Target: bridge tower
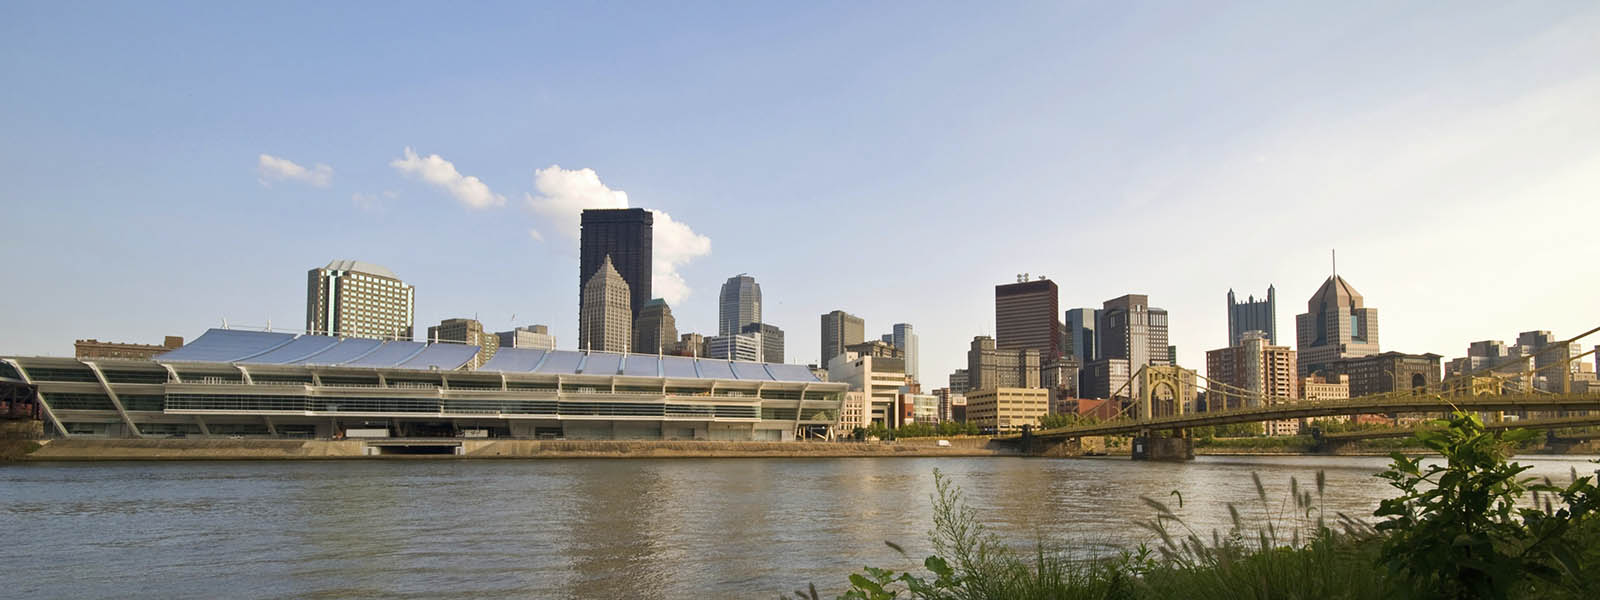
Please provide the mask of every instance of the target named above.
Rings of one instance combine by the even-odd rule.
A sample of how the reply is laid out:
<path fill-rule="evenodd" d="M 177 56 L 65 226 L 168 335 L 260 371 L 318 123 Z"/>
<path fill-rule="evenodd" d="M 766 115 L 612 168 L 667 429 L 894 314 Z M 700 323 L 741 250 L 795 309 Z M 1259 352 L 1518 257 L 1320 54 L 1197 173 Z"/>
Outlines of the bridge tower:
<path fill-rule="evenodd" d="M 1134 418 L 1145 419 L 1182 415 L 1193 411 L 1197 395 L 1197 371 L 1174 366 L 1158 365 L 1150 365 L 1141 368 L 1135 378 L 1138 396 Z"/>
<path fill-rule="evenodd" d="M 1196 371 L 1168 365 L 1148 365 L 1141 368 L 1132 381 L 1138 388 L 1134 407 L 1135 419 L 1145 419 L 1178 416 L 1193 412 L 1199 384 Z M 1137 460 L 1192 460 L 1194 456 L 1192 440 L 1185 429 L 1173 429 L 1160 436 L 1156 430 L 1143 430 L 1134 438 L 1132 457 Z"/>

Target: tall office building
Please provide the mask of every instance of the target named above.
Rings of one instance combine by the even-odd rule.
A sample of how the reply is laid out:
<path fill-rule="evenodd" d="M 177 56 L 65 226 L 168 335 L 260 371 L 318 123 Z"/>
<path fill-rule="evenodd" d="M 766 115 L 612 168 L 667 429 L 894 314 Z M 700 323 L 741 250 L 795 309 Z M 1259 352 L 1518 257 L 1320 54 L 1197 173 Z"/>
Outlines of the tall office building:
<path fill-rule="evenodd" d="M 632 345 L 632 314 L 630 308 L 630 287 L 614 267 L 609 257 L 604 257 L 600 267 L 584 286 L 580 310 L 579 349 L 612 352 L 628 352 Z"/>
<path fill-rule="evenodd" d="M 1576 343 L 1569 344 L 1564 348 L 1560 347 L 1562 341 L 1554 337 L 1550 331 L 1542 330 L 1536 330 L 1519 333 L 1514 351 L 1519 355 L 1532 357 L 1532 368 L 1535 372 L 1532 377 L 1534 389 L 1560 393 L 1565 392 L 1576 364 L 1569 364 L 1565 367 L 1558 367 L 1557 364 L 1567 362 L 1569 358 L 1581 353 L 1581 346 Z"/>
<path fill-rule="evenodd" d="M 881 337 L 882 341 L 891 344 L 902 351 L 905 361 L 906 374 L 913 379 L 920 381 L 918 365 L 918 338 L 912 325 L 904 323 L 899 323 L 892 326 L 892 333 L 885 334 Z"/>
<path fill-rule="evenodd" d="M 1064 336 L 1069 342 L 1069 346 L 1063 350 L 1066 355 L 1076 358 L 1080 364 L 1099 358 L 1097 351 L 1096 324 L 1099 310 L 1088 308 L 1076 308 L 1065 311 Z"/>
<path fill-rule="evenodd" d="M 609 260 L 630 291 L 630 317 L 635 317 L 652 297 L 653 223 L 653 212 L 640 208 L 623 209 L 585 209 L 581 216 L 580 260 L 580 304 L 584 288 L 605 261 Z"/>
<path fill-rule="evenodd" d="M 1100 358 L 1084 364 L 1080 371 L 1078 395 L 1083 398 L 1102 399 L 1111 399 L 1114 395 L 1118 398 L 1133 398 L 1132 390 L 1125 387 L 1136 370 L 1131 368 L 1129 360 L 1120 358 Z"/>
<path fill-rule="evenodd" d="M 968 391 L 1002 388 L 1040 388 L 1041 366 L 1039 351 L 1032 348 L 1010 349 L 998 349 L 996 341 L 988 336 L 976 336 L 971 342 L 968 353 L 967 371 L 969 378 Z"/>
<path fill-rule="evenodd" d="M 484 330 L 482 323 L 475 319 L 459 318 L 442 320 L 439 325 L 429 327 L 427 333 L 429 342 L 437 343 L 442 342 L 479 346 L 479 352 L 462 368 L 473 371 L 490 360 L 498 350 L 500 337 Z"/>
<path fill-rule="evenodd" d="M 748 325 L 762 323 L 762 300 L 760 286 L 754 279 L 746 274 L 740 274 L 728 279 L 721 287 L 719 303 L 718 334 L 724 336 L 738 334 Z"/>
<path fill-rule="evenodd" d="M 866 422 L 893 428 L 905 424 L 905 412 L 897 409 L 901 404 L 901 388 L 906 385 L 903 359 L 891 357 L 864 355 L 849 351 L 834 356 L 828 363 L 828 382 L 849 384 L 849 391 L 864 392 L 866 396 L 863 417 Z"/>
<path fill-rule="evenodd" d="M 819 364 L 828 366 L 833 358 L 845 352 L 845 346 L 863 342 L 865 333 L 864 320 L 840 310 L 835 310 L 821 316 L 821 356 Z"/>
<path fill-rule="evenodd" d="M 1129 294 L 1106 301 L 1097 315 L 1098 319 L 1096 330 L 1099 347 L 1097 352 L 1099 358 L 1119 359 L 1126 360 L 1132 372 L 1137 372 L 1141 367 L 1149 365 L 1168 365 L 1174 362 L 1169 355 L 1168 334 L 1168 315 L 1165 309 L 1150 307 L 1147 295 Z"/>
<path fill-rule="evenodd" d="M 949 377 L 949 389 L 956 394 L 963 394 L 971 388 L 969 370 L 963 368 L 954 370 Z"/>
<path fill-rule="evenodd" d="M 1364 307 L 1363 297 L 1341 277 L 1334 275 L 1329 277 L 1308 302 L 1308 312 L 1296 317 L 1298 364 L 1297 374 L 1302 379 L 1337 360 L 1374 355 L 1379 352 L 1379 333 L 1377 309 Z"/>
<path fill-rule="evenodd" d="M 663 298 L 655 298 L 646 303 L 633 324 L 633 352 L 644 354 L 666 354 L 678 340 L 678 333 L 671 310 Z"/>
<path fill-rule="evenodd" d="M 1061 356 L 1061 323 L 1058 319 L 1059 294 L 1057 285 L 1052 281 L 1041 278 L 1027 282 L 1027 275 L 1021 275 L 1018 283 L 997 285 L 995 291 L 996 344 L 998 349 L 1010 350 L 1019 349 L 1034 349 L 1046 360 Z"/>
<path fill-rule="evenodd" d="M 762 360 L 762 340 L 760 334 L 733 334 L 715 336 L 705 339 L 706 352 L 705 356 L 712 358 L 755 362 Z"/>
<path fill-rule="evenodd" d="M 504 348 L 535 349 L 554 350 L 556 345 L 556 338 L 549 333 L 548 326 L 544 325 L 531 325 L 517 328 L 513 330 L 497 333 L 499 347 Z"/>
<path fill-rule="evenodd" d="M 771 363 L 785 363 L 785 341 L 783 329 L 764 323 L 752 323 L 744 326 L 739 333 L 747 335 L 758 334 L 760 338 L 762 351 L 760 360 Z"/>
<path fill-rule="evenodd" d="M 375 264 L 352 260 L 333 260 L 327 266 L 308 271 L 306 330 L 308 334 L 407 340 L 414 338 L 414 288 L 402 281 L 389 269 Z"/>
<path fill-rule="evenodd" d="M 1233 290 L 1229 289 L 1228 298 L 1229 347 L 1239 346 L 1243 340 L 1244 333 L 1251 331 L 1262 331 L 1268 345 L 1277 344 L 1275 301 L 1275 287 L 1269 284 L 1265 299 L 1258 300 L 1251 296 L 1244 302 L 1238 302 Z"/>

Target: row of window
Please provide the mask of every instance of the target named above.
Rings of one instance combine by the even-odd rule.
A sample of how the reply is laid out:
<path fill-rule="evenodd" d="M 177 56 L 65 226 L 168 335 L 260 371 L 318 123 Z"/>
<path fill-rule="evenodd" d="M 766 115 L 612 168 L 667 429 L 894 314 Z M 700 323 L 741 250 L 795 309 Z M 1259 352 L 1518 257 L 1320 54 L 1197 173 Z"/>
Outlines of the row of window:
<path fill-rule="evenodd" d="M 357 412 L 382 412 L 567 415 L 582 416 L 696 416 L 726 418 L 757 418 L 759 409 L 754 406 L 716 405 L 686 405 L 518 400 L 399 398 L 344 398 L 336 399 L 296 396 L 263 396 L 216 394 L 173 394 L 166 398 L 165 408 L 172 410 Z M 807 409 L 808 418 L 826 418 L 832 412 L 818 409 Z M 794 419 L 795 409 L 786 409 L 785 419 Z M 104 409 L 110 410 L 109 398 L 105 400 Z"/>

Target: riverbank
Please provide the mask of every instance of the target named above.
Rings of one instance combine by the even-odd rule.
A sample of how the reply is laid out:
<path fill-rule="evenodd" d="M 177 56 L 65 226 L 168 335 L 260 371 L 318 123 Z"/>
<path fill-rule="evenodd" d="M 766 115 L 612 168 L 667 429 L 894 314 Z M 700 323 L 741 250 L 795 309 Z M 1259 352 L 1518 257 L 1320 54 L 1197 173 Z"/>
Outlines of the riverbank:
<path fill-rule="evenodd" d="M 494 459 L 583 458 L 830 458 L 853 457 L 958 457 L 1013 456 L 1017 453 L 973 440 L 943 448 L 930 441 L 926 443 L 750 442 L 678 441 L 474 440 L 452 439 L 424 440 L 375 439 L 371 440 L 167 439 L 78 439 L 42 440 L 33 448 L 0 449 L 5 460 L 42 461 L 193 460 L 285 460 L 419 458 Z"/>

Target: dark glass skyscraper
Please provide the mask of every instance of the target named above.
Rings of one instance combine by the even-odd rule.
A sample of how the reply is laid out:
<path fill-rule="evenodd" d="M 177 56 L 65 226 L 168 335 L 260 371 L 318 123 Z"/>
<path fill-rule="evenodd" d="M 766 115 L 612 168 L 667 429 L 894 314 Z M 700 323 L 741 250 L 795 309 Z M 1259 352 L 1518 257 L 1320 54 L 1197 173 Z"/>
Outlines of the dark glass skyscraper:
<path fill-rule="evenodd" d="M 1266 297 L 1262 300 L 1257 300 L 1252 296 L 1243 302 L 1238 302 L 1232 289 L 1228 293 L 1228 304 L 1229 346 L 1240 346 L 1245 331 L 1261 331 L 1265 333 L 1267 345 L 1277 345 L 1275 314 L 1275 288 L 1269 284 Z"/>
<path fill-rule="evenodd" d="M 582 212 L 580 244 L 580 308 L 583 286 L 601 266 L 606 256 L 610 255 L 612 264 L 629 287 L 631 304 L 630 311 L 636 319 L 646 303 L 652 298 L 653 214 L 646 209 L 632 208 L 628 209 L 587 209 Z"/>
<path fill-rule="evenodd" d="M 995 286 L 996 347 L 1001 350 L 1030 349 L 1038 350 L 1042 361 L 1052 360 L 1063 355 L 1061 347 L 1061 326 L 1058 315 L 1059 291 L 1054 281 L 1042 279 Z"/>

